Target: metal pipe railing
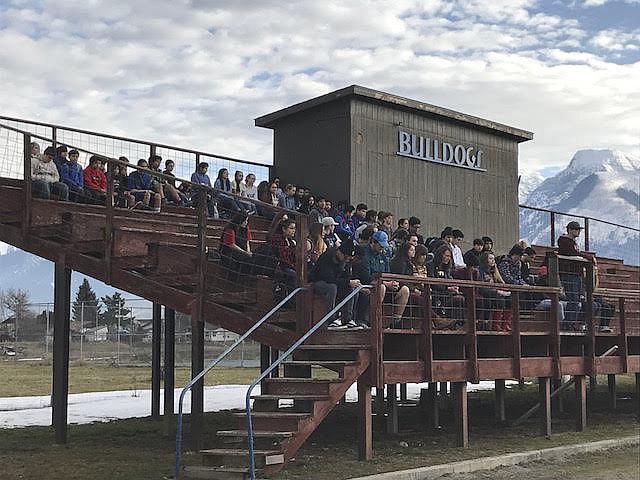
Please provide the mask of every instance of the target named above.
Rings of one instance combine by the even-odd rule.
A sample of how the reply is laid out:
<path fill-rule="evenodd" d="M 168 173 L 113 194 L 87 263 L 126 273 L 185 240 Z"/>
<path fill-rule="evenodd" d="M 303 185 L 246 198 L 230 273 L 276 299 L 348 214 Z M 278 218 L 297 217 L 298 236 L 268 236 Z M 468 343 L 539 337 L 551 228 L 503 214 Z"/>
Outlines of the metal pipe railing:
<path fill-rule="evenodd" d="M 312 335 L 317 331 L 337 312 L 352 298 L 365 288 L 372 288 L 372 285 L 360 285 L 351 292 L 317 323 L 302 336 L 287 350 L 279 356 L 277 360 L 255 380 L 249 387 L 246 394 L 245 403 L 248 437 L 249 463 L 249 469 L 250 479 L 255 480 L 255 464 L 253 438 L 253 432 L 251 414 L 251 407 L 250 400 L 253 389 L 263 380 L 290 355 Z"/>
<path fill-rule="evenodd" d="M 299 287 L 295 289 L 276 305 L 229 347 L 188 383 L 182 390 L 179 398 L 178 419 L 176 435 L 175 468 L 175 479 L 179 480 L 181 457 L 182 438 L 183 422 L 183 404 L 186 393 L 207 373 L 219 363 L 274 314 L 289 301 L 299 293 L 307 289 L 303 287 Z"/>

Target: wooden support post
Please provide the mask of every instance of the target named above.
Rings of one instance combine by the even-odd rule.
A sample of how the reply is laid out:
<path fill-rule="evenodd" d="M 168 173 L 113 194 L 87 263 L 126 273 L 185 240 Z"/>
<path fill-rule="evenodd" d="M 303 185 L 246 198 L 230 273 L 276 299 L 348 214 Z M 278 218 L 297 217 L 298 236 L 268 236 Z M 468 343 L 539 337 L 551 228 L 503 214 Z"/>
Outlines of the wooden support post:
<path fill-rule="evenodd" d="M 300 215 L 296 220 L 296 287 L 301 287 L 307 283 L 307 265 L 305 251 L 306 243 L 306 239 L 308 235 L 308 225 L 306 217 Z M 312 319 L 310 307 L 311 307 L 313 300 L 312 292 L 306 292 L 296 297 L 296 331 L 301 335 L 308 331 L 311 327 Z"/>
<path fill-rule="evenodd" d="M 387 414 L 386 433 L 397 434 L 399 430 L 398 421 L 398 413 L 397 390 L 397 384 L 387 384 Z"/>
<path fill-rule="evenodd" d="M 452 382 L 452 389 L 454 404 L 454 413 L 456 425 L 456 445 L 460 447 L 469 448 L 468 425 L 467 385 L 467 382 Z"/>
<path fill-rule="evenodd" d="M 506 390 L 505 385 L 505 380 L 499 379 L 495 379 L 495 419 L 498 424 L 502 424 L 506 422 L 505 397 Z"/>
<path fill-rule="evenodd" d="M 107 187 L 105 203 L 106 210 L 105 221 L 105 238 L 104 257 L 105 279 L 105 283 L 110 284 L 112 275 L 112 261 L 111 261 L 113 246 L 114 202 L 114 184 L 113 180 L 114 174 L 114 169 L 118 166 L 108 161 L 107 166 Z"/>
<path fill-rule="evenodd" d="M 635 376 L 635 399 L 636 417 L 636 421 L 640 423 L 640 373 L 636 373 Z"/>
<path fill-rule="evenodd" d="M 271 359 L 271 349 L 268 345 L 264 344 L 260 344 L 260 372 L 263 373 L 269 368 Z M 261 392 L 266 392 L 266 379 L 263 379 L 260 384 Z"/>
<path fill-rule="evenodd" d="M 552 428 L 551 411 L 551 382 L 549 377 L 538 377 L 539 397 L 539 403 L 541 407 L 540 428 L 541 436 L 550 437 Z"/>
<path fill-rule="evenodd" d="M 55 443 L 60 444 L 67 443 L 67 423 L 68 401 L 69 371 L 69 344 L 70 322 L 70 304 L 71 270 L 66 268 L 64 258 L 55 263 L 54 284 L 54 328 L 53 351 L 53 383 L 52 406 L 52 422 L 55 432 Z"/>
<path fill-rule="evenodd" d="M 550 234 L 551 238 L 550 241 L 551 241 L 550 245 L 555 248 L 555 212 L 551 211 L 553 212 L 549 212 L 550 214 Z"/>
<path fill-rule="evenodd" d="M 24 181 L 23 184 L 24 204 L 22 224 L 22 231 L 24 240 L 27 240 L 31 222 L 32 204 L 32 191 L 31 168 L 31 136 L 25 134 L 23 137 L 23 177 Z"/>
<path fill-rule="evenodd" d="M 280 353 L 278 349 L 272 348 L 270 353 L 271 357 L 271 364 L 275 363 L 278 359 L 280 355 Z M 278 365 L 271 373 L 271 378 L 277 378 L 280 376 L 279 371 L 279 367 Z M 311 378 L 311 369 L 309 373 L 309 378 Z"/>
<path fill-rule="evenodd" d="M 587 415 L 586 404 L 586 384 L 584 375 L 577 375 L 574 377 L 575 383 L 576 417 L 576 431 L 584 431 L 586 428 Z"/>
<path fill-rule="evenodd" d="M 193 378 L 204 369 L 204 322 L 200 320 L 199 309 L 193 309 L 191 316 L 191 378 Z M 190 423 L 193 448 L 198 449 L 201 447 L 201 438 L 204 402 L 204 379 L 200 379 L 192 388 L 191 393 L 191 406 Z"/>
<path fill-rule="evenodd" d="M 440 389 L 439 387 L 441 397 L 447 397 L 448 393 L 448 386 L 447 382 L 440 382 Z"/>
<path fill-rule="evenodd" d="M 563 395 L 560 391 L 552 400 L 552 413 L 555 415 L 564 413 L 564 408 Z M 554 379 L 553 384 L 553 391 L 558 390 L 563 384 L 562 378 Z"/>
<path fill-rule="evenodd" d="M 402 383 L 401 385 L 400 383 L 400 401 L 402 402 L 406 402 L 407 400 L 407 385 L 406 383 Z"/>
<path fill-rule="evenodd" d="M 371 460 L 373 456 L 372 439 L 372 418 L 371 395 L 371 387 L 365 384 L 363 380 L 358 380 L 357 384 L 358 392 L 358 456 L 359 460 Z M 377 391 L 379 396 L 380 390 Z"/>
<path fill-rule="evenodd" d="M 173 436 L 174 414 L 175 364 L 175 310 L 165 307 L 164 351 L 164 432 L 166 436 Z"/>
<path fill-rule="evenodd" d="M 161 305 L 154 302 L 152 308 L 152 365 L 151 367 L 152 371 L 151 380 L 152 378 L 151 407 L 151 414 L 152 418 L 158 418 L 160 415 L 160 393 L 161 377 L 160 373 L 161 367 Z"/>
<path fill-rule="evenodd" d="M 375 426 L 378 432 L 384 432 L 386 428 L 385 412 L 386 408 L 385 409 L 384 387 L 375 387 L 376 389 L 375 402 L 373 406 L 375 410 L 376 418 L 376 424 Z"/>
<path fill-rule="evenodd" d="M 512 318 L 512 330 L 511 334 L 512 338 L 512 352 L 514 376 L 520 380 L 520 388 L 524 388 L 524 381 L 522 376 L 521 361 L 522 356 L 521 351 L 520 320 L 520 296 L 518 291 L 512 291 L 511 296 Z"/>
<path fill-rule="evenodd" d="M 607 376 L 608 384 L 608 388 L 609 410 L 612 411 L 618 410 L 617 409 L 616 382 L 616 378 L 615 374 L 610 374 Z"/>
<path fill-rule="evenodd" d="M 426 406 L 426 410 L 428 422 L 428 427 L 434 430 L 440 428 L 439 409 L 437 386 L 437 382 L 429 382 L 427 392 Z"/>

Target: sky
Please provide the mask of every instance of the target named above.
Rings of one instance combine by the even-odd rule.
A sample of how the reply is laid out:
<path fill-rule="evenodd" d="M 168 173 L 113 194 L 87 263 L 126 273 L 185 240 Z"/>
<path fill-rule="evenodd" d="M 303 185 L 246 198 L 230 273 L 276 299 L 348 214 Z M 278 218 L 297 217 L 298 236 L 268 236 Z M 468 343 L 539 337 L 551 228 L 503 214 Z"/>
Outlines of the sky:
<path fill-rule="evenodd" d="M 471 114 L 534 132 L 535 139 L 520 146 L 520 168 L 551 173 L 568 163 L 575 151 L 582 148 L 613 148 L 638 155 L 640 148 L 640 0 L 467 0 L 319 1 L 111 0 L 105 3 L 94 0 L 0 0 L 0 111 L 5 115 L 34 119 L 176 145 L 264 163 L 272 163 L 272 131 L 253 126 L 253 118 L 354 83 Z"/>

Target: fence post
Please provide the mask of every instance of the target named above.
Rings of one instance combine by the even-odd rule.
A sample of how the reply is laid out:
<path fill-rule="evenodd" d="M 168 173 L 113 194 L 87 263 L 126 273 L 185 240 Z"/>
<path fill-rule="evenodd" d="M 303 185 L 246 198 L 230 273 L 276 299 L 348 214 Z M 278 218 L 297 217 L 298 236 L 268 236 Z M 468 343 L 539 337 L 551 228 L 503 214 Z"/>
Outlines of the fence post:
<path fill-rule="evenodd" d="M 590 235 L 589 224 L 589 218 L 585 216 L 584 221 L 584 249 L 587 251 L 591 250 L 590 249 L 590 243 L 589 239 Z"/>
<path fill-rule="evenodd" d="M 553 212 L 550 212 L 550 229 L 551 241 L 550 245 L 555 248 L 555 212 L 551 211 Z"/>

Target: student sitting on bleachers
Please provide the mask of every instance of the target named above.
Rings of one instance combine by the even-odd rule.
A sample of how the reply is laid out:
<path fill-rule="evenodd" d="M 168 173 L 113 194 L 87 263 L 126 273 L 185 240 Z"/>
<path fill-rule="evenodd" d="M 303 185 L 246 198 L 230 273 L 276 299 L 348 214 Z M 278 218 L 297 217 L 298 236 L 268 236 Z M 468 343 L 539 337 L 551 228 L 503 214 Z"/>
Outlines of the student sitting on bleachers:
<path fill-rule="evenodd" d="M 320 223 L 312 223 L 309 228 L 309 233 L 306 242 L 305 250 L 308 268 L 310 268 L 314 266 L 320 256 L 326 251 L 327 247 L 323 237 L 323 225 Z"/>
<path fill-rule="evenodd" d="M 325 296 L 325 314 L 335 307 L 337 301 L 341 301 L 361 284 L 359 279 L 352 278 L 348 263 L 351 258 L 355 256 L 355 246 L 352 240 L 348 239 L 339 247 L 329 248 L 322 254 L 309 274 L 309 279 L 313 284 L 314 294 Z M 328 330 L 357 329 L 358 325 L 353 319 L 355 297 L 351 297 L 340 310 L 341 316 L 339 320 L 336 316 L 328 326 Z"/>
<path fill-rule="evenodd" d="M 250 243 L 252 239 L 251 231 L 248 225 L 248 215 L 244 212 L 237 212 L 223 229 L 220 244 L 221 265 L 228 270 L 227 278 L 236 280 L 239 274 L 250 273 L 252 253 Z"/>
<path fill-rule="evenodd" d="M 383 231 L 387 234 L 388 238 L 392 238 L 393 230 L 393 213 L 386 211 L 380 211 L 377 216 L 378 228 L 379 231 Z"/>
<path fill-rule="evenodd" d="M 309 223 L 322 223 L 322 219 L 328 216 L 326 209 L 326 198 L 321 196 L 317 198 L 317 199 L 313 207 L 309 213 Z"/>
<path fill-rule="evenodd" d="M 148 171 L 135 169 L 128 177 L 128 185 L 129 191 L 135 198 L 136 202 L 142 202 L 142 205 L 149 210 L 150 199 L 153 197 L 154 202 L 153 211 L 157 213 L 160 212 L 161 206 L 161 198 L 160 194 L 151 190 L 151 175 Z M 147 160 L 141 159 L 137 162 L 137 166 L 143 168 L 148 168 Z"/>
<path fill-rule="evenodd" d="M 469 264 L 469 260 L 472 256 L 479 260 L 480 255 L 483 251 L 484 242 L 480 239 L 477 238 L 473 240 L 473 244 L 472 248 L 467 251 L 463 256 L 465 264 Z"/>
<path fill-rule="evenodd" d="M 335 232 L 335 228 L 338 223 L 331 217 L 327 216 L 322 219 L 323 233 L 323 239 L 328 248 L 336 248 L 340 246 L 341 240 Z"/>
<path fill-rule="evenodd" d="M 313 209 L 315 206 L 315 197 L 312 195 L 305 195 L 302 202 L 298 208 L 298 212 L 305 214 L 309 214 Z"/>
<path fill-rule="evenodd" d="M 433 294 L 432 299 L 433 308 L 437 315 L 447 317 L 455 320 L 455 326 L 461 326 L 464 322 L 465 317 L 464 312 L 465 299 L 460 291 L 458 286 L 451 286 L 439 284 L 435 284 L 431 286 Z M 452 279 L 451 271 L 452 269 L 452 252 L 448 244 L 443 244 L 434 252 L 434 258 L 427 263 L 427 268 L 428 276 L 433 278 L 448 279 Z"/>
<path fill-rule="evenodd" d="M 54 162 L 59 173 L 60 177 L 62 177 L 62 169 L 63 165 L 67 163 L 68 159 L 68 150 L 66 146 L 60 144 L 55 150 L 55 154 L 53 162 Z"/>
<path fill-rule="evenodd" d="M 418 231 L 421 227 L 421 221 L 418 217 L 412 216 L 409 219 L 409 225 L 408 230 L 410 234 L 412 234 L 416 235 L 418 240 L 418 244 L 424 244 L 424 239 L 422 235 L 420 235 Z"/>
<path fill-rule="evenodd" d="M 214 194 L 220 208 L 221 207 L 220 213 L 222 214 L 224 210 L 232 212 L 236 212 L 244 210 L 241 205 L 233 196 L 231 190 L 231 183 L 229 179 L 229 171 L 225 168 L 221 168 L 218 172 L 217 178 L 214 183 L 214 189 L 218 190 Z"/>
<path fill-rule="evenodd" d="M 219 214 L 216 203 L 212 194 L 210 177 L 207 174 L 209 166 L 207 162 L 200 162 L 197 167 L 197 170 L 191 176 L 191 183 L 207 186 L 207 190 L 204 190 L 197 188 L 192 189 L 191 195 L 191 199 L 197 206 L 202 199 L 206 199 L 208 212 L 209 217 L 219 218 Z"/>
<path fill-rule="evenodd" d="M 106 176 L 102 167 L 102 159 L 95 155 L 90 158 L 88 166 L 84 170 L 83 174 L 86 197 L 88 203 L 101 205 L 105 205 L 106 201 L 107 185 L 107 181 Z"/>
<path fill-rule="evenodd" d="M 378 231 L 377 215 L 377 211 L 373 210 L 368 210 L 365 215 L 365 222 L 360 224 L 360 226 L 356 229 L 355 236 L 356 241 L 358 241 L 361 234 L 364 229 L 368 228 L 372 228 L 374 232 Z"/>
<path fill-rule="evenodd" d="M 283 195 L 279 197 L 278 206 L 284 208 L 291 210 L 296 210 L 296 187 L 291 184 L 287 184 L 284 191 Z"/>
<path fill-rule="evenodd" d="M 31 145 L 31 175 L 33 192 L 33 196 L 45 199 L 50 199 L 53 195 L 59 200 L 68 201 L 68 186 L 60 181 L 59 173 L 53 161 L 55 150 L 53 147 L 47 147 L 43 155 L 40 155 L 40 145 L 34 142 Z"/>
<path fill-rule="evenodd" d="M 162 173 L 167 176 L 172 177 L 172 179 L 166 179 L 166 186 L 169 190 L 168 196 L 170 199 L 173 198 L 175 203 L 180 206 L 191 206 L 191 202 L 182 184 L 180 187 L 176 187 L 175 175 L 173 171 L 175 167 L 175 162 L 168 158 L 165 162 L 165 169 Z M 175 191 L 176 198 L 172 191 Z"/>
<path fill-rule="evenodd" d="M 508 254 L 504 256 L 498 265 L 499 271 L 505 283 L 517 285 L 526 285 L 525 281 L 522 277 L 520 263 L 524 250 L 520 245 L 516 244 L 511 249 Z"/>
<path fill-rule="evenodd" d="M 388 241 L 388 237 L 385 232 L 377 231 L 371 236 L 371 242 L 364 249 L 360 271 L 360 279 L 363 284 L 371 284 L 375 273 L 390 273 L 389 257 L 387 256 L 387 252 L 390 248 Z M 381 286 L 382 290 L 382 297 L 393 304 L 393 319 L 392 326 L 397 327 L 402 327 L 402 316 L 405 310 L 410 294 L 409 290 L 407 286 L 402 286 L 396 281 L 384 281 Z M 358 308 L 364 308 L 368 309 L 368 297 L 363 295 L 362 299 L 367 303 L 359 302 Z"/>
<path fill-rule="evenodd" d="M 113 175 L 114 205 L 123 208 L 134 208 L 136 205 L 136 200 L 134 195 L 129 190 L 127 166 L 123 165 L 119 165 L 115 167 L 115 172 Z M 129 161 L 124 157 L 120 157 L 119 160 L 124 161 Z"/>
<path fill-rule="evenodd" d="M 484 300 L 481 304 L 485 321 L 488 320 L 487 315 L 491 309 L 491 319 L 490 329 L 494 331 L 511 331 L 512 313 L 511 306 L 510 291 L 502 290 L 498 288 L 481 288 L 479 292 Z M 480 267 L 479 272 L 481 281 L 497 284 L 503 284 L 505 283 L 496 265 L 495 256 L 492 252 L 483 252 L 479 258 Z"/>
<path fill-rule="evenodd" d="M 244 186 L 242 190 L 243 192 L 243 196 L 252 200 L 258 200 L 258 189 L 255 184 L 256 178 L 255 174 L 249 173 L 246 177 Z"/>
<path fill-rule="evenodd" d="M 74 149 L 68 152 L 69 160 L 61 166 L 62 176 L 61 174 L 62 180 L 67 186 L 69 190 L 69 200 L 76 202 L 83 202 L 85 198 L 83 170 L 82 166 L 78 162 L 79 152 Z"/>
<path fill-rule="evenodd" d="M 366 222 L 365 217 L 366 217 L 366 213 L 368 209 L 367 205 L 363 203 L 360 203 L 356 205 L 355 215 L 354 213 L 353 219 L 354 231 L 356 231 L 362 224 Z M 355 233 L 354 236 L 355 239 Z"/>
<path fill-rule="evenodd" d="M 345 240 L 349 238 L 353 239 L 355 235 L 355 229 L 353 219 L 354 213 L 356 209 L 353 205 L 348 205 L 343 212 L 337 214 L 335 218 L 338 225 L 336 227 L 336 232 L 341 239 Z"/>
<path fill-rule="evenodd" d="M 296 224 L 294 220 L 287 219 L 280 222 L 276 231 L 271 238 L 271 242 L 278 251 L 279 263 L 280 271 L 290 280 L 295 279 L 296 261 L 296 241 L 295 243 Z"/>

